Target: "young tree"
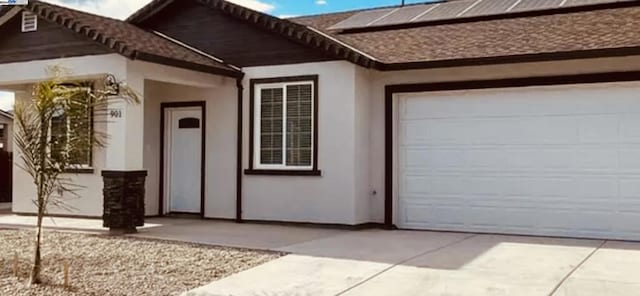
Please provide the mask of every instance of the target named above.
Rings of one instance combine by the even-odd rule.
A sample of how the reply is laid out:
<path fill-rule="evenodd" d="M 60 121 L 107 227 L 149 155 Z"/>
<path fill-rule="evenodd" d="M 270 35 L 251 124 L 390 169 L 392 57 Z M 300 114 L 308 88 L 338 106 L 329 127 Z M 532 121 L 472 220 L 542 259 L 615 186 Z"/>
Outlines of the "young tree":
<path fill-rule="evenodd" d="M 32 178 L 36 188 L 36 195 L 33 201 L 37 209 L 37 218 L 34 255 L 29 284 L 41 284 L 41 254 L 42 222 L 49 206 L 53 205 L 58 207 L 69 208 L 65 203 L 65 196 L 79 197 L 77 191 L 82 187 L 64 174 L 71 169 L 78 169 L 89 158 L 94 148 L 100 148 L 106 146 L 107 134 L 93 129 L 94 123 L 107 118 L 108 106 L 113 100 L 123 100 L 136 104 L 139 100 L 135 93 L 123 83 L 117 81 L 110 75 L 98 81 L 79 81 L 69 79 L 66 71 L 58 66 L 46 69 L 50 78 L 34 85 L 31 99 L 26 101 L 18 101 L 15 108 L 14 121 L 16 130 L 15 143 L 19 151 L 15 154 L 21 158 L 17 163 Z"/>

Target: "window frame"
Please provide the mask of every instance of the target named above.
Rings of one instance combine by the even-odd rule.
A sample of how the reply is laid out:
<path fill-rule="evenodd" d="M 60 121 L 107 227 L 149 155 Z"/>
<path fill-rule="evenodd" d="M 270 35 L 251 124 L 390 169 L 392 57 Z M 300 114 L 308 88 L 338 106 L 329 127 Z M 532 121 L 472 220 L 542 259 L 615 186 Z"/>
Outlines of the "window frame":
<path fill-rule="evenodd" d="M 65 169 L 64 173 L 77 174 L 94 174 L 94 157 L 93 144 L 91 147 L 88 151 L 88 163 L 84 164 L 71 164 L 71 167 Z M 89 130 L 92 135 L 92 137 L 95 132 L 95 111 L 92 105 L 90 105 L 90 109 L 88 115 Z M 65 138 L 71 136 L 71 119 L 65 116 L 66 130 Z M 95 82 L 80 82 L 79 87 L 84 87 L 88 88 L 95 89 Z M 52 129 L 54 124 L 50 123 L 49 130 L 50 128 L 49 137 L 53 137 L 53 133 Z M 67 83 L 62 83 L 62 85 L 69 84 Z"/>
<path fill-rule="evenodd" d="M 318 88 L 318 75 L 308 75 L 304 76 L 298 76 L 254 79 L 250 79 L 250 116 L 249 157 L 249 165 L 250 169 L 245 170 L 245 174 L 250 175 L 321 176 L 321 172 L 318 168 L 318 101 L 319 95 Z M 286 149 L 286 124 L 287 120 L 286 113 L 286 90 L 287 86 L 296 85 L 305 85 L 311 83 L 312 93 L 312 122 L 311 131 L 312 135 L 311 140 L 311 165 L 307 166 L 290 166 L 286 165 L 287 152 Z M 261 114 L 260 110 L 261 90 L 272 87 L 283 87 L 283 124 L 283 164 L 260 164 L 260 151 L 261 143 L 260 132 Z"/>

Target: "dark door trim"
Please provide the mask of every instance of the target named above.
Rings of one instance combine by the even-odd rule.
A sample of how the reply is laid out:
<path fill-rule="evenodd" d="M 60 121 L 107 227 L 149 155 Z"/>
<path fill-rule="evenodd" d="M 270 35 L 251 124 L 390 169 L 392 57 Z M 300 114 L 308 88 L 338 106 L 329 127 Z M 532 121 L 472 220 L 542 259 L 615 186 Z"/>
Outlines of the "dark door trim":
<path fill-rule="evenodd" d="M 160 154 L 159 158 L 160 162 L 159 189 L 159 210 L 158 212 L 159 216 L 164 216 L 164 194 L 165 164 L 164 160 L 165 154 L 165 111 L 169 108 L 194 107 L 201 107 L 202 113 L 201 136 L 201 193 L 200 216 L 204 219 L 205 203 L 205 178 L 206 170 L 205 166 L 206 160 L 206 101 L 191 101 L 189 102 L 173 102 L 161 103 L 160 136 Z"/>
<path fill-rule="evenodd" d="M 480 89 L 503 88 L 508 88 L 532 86 L 543 86 L 577 84 L 603 83 L 612 82 L 623 82 L 640 81 L 640 71 L 633 71 L 629 72 L 607 72 L 603 73 L 532 77 L 486 80 L 458 81 L 427 83 L 389 85 L 385 86 L 385 160 L 385 226 L 389 228 L 394 228 L 393 219 L 393 202 L 394 194 L 393 189 L 394 141 L 394 124 L 395 116 L 393 110 L 395 94 L 406 93 Z"/>

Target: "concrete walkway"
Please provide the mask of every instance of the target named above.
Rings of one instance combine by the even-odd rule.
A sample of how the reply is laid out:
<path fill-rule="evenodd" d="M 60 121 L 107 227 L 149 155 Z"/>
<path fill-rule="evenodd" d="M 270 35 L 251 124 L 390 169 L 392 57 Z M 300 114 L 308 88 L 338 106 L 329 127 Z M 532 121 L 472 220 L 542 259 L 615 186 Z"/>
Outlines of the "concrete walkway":
<path fill-rule="evenodd" d="M 373 230 L 351 231 L 285 226 L 242 224 L 213 221 L 167 219 L 150 219 L 148 225 L 133 236 L 287 252 L 289 255 L 191 291 L 186 295 L 245 296 L 289 295 L 293 296 L 330 295 L 399 295 L 503 295 L 578 296 L 637 295 L 640 290 L 640 243 L 550 238 L 413 231 L 393 231 Z M 54 219 L 47 222 L 49 227 L 87 231 L 103 231 L 98 220 L 72 219 Z M 0 228 L 29 226 L 31 217 L 0 215 Z"/>

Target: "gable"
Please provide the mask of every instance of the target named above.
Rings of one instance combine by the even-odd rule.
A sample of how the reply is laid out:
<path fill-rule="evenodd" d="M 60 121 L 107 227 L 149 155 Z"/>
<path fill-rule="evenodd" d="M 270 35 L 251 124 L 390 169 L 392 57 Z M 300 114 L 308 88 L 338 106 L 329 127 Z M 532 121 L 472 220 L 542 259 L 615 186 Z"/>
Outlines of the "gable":
<path fill-rule="evenodd" d="M 225 62 L 242 67 L 324 61 L 337 59 L 327 55 L 321 51 L 297 43 L 268 30 L 230 16 L 220 11 L 206 7 L 191 0 L 185 1 L 176 1 L 148 19 L 137 25 L 146 29 L 157 31 L 224 60 Z"/>
<path fill-rule="evenodd" d="M 22 13 L 20 12 L 5 23 L 0 26 L 0 36 L 2 36 L 2 42 L 0 42 L 0 63 L 20 62 L 25 61 L 49 59 L 78 56 L 110 53 L 110 51 L 94 41 L 79 35 L 72 31 L 49 22 L 41 18 L 38 19 L 38 27 L 36 31 L 23 33 L 21 30 Z"/>

